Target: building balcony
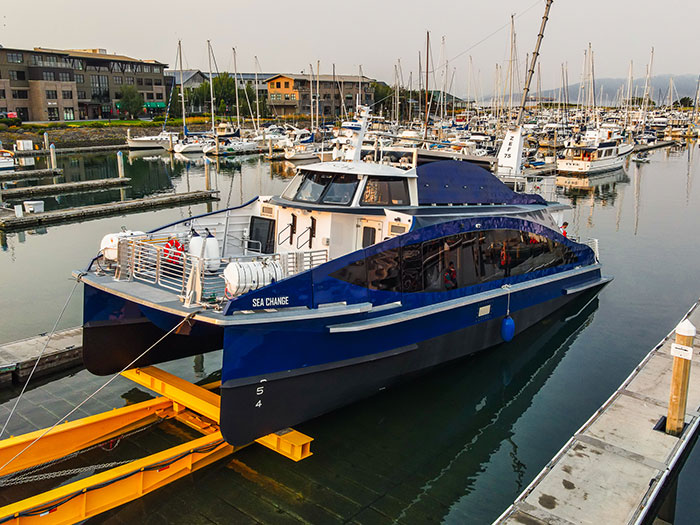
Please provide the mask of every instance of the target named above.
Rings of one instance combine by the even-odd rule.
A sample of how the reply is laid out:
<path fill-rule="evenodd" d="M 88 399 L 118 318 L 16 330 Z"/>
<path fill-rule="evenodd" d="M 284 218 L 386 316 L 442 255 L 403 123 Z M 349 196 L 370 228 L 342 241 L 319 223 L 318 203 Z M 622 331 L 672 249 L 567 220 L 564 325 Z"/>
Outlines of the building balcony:
<path fill-rule="evenodd" d="M 283 99 L 281 100 L 268 100 L 268 105 L 275 106 L 296 106 L 300 103 L 298 100 L 290 100 Z"/>

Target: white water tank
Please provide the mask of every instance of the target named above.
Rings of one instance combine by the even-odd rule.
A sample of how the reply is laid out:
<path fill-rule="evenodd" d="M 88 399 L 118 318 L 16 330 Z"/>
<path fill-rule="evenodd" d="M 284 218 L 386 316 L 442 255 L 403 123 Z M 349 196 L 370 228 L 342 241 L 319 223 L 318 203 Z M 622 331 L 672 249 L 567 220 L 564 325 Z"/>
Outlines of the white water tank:
<path fill-rule="evenodd" d="M 223 273 L 228 293 L 235 296 L 264 287 L 283 278 L 282 266 L 277 261 L 265 260 L 258 261 L 232 262 L 226 266 Z"/>
<path fill-rule="evenodd" d="M 100 246 L 100 252 L 103 254 L 104 258 L 112 261 L 116 261 L 118 256 L 118 244 L 120 239 L 127 237 L 145 235 L 145 232 L 141 231 L 132 231 L 126 230 L 121 232 L 108 234 L 103 237 Z"/>

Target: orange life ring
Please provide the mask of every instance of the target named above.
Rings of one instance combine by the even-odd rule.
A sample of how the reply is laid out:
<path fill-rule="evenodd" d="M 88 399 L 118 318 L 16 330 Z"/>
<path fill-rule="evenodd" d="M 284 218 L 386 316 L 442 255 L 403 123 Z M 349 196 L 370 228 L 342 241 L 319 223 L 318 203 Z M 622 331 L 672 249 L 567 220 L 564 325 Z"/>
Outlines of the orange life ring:
<path fill-rule="evenodd" d="M 173 264 L 179 264 L 181 261 L 182 255 L 184 251 L 184 246 L 176 239 L 171 238 L 165 245 L 163 251 L 163 255 L 166 261 Z"/>

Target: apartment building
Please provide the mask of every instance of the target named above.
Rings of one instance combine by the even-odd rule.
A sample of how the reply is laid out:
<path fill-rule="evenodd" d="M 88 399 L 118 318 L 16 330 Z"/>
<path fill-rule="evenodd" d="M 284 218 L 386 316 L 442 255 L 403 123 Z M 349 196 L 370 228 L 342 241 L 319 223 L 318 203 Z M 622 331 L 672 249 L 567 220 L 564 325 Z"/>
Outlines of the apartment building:
<path fill-rule="evenodd" d="M 0 47 L 0 111 L 15 111 L 23 121 L 69 121 L 85 119 L 118 118 L 122 86 L 131 84 L 143 95 L 145 112 L 153 115 L 163 112 L 166 106 L 164 71 L 167 65 L 154 60 L 142 60 L 120 55 L 110 54 L 104 49 L 82 49 L 64 50 L 37 48 L 31 50 Z"/>
<path fill-rule="evenodd" d="M 374 80 L 368 77 L 353 75 L 324 75 L 314 76 L 312 80 L 310 75 L 296 74 L 279 74 L 267 79 L 268 105 L 273 113 L 278 115 L 301 114 L 309 114 L 311 110 L 311 92 L 313 87 L 313 103 L 315 112 L 317 100 L 320 115 L 332 117 L 344 115 L 343 106 L 348 113 L 354 111 L 358 93 L 361 91 L 360 103 L 370 105 L 374 103 L 374 89 L 372 85 Z"/>

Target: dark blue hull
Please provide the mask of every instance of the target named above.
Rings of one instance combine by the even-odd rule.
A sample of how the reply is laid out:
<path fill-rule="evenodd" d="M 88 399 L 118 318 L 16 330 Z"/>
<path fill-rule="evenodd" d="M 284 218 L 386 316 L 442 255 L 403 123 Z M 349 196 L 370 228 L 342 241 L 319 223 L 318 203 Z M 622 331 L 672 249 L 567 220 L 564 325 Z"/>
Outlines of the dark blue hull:
<path fill-rule="evenodd" d="M 318 350 L 334 356 L 337 349 L 346 346 L 355 346 L 358 356 L 301 368 L 283 370 L 253 376 L 224 380 L 221 390 L 221 429 L 226 440 L 233 445 L 244 444 L 264 435 L 295 425 L 356 401 L 443 364 L 503 343 L 501 332 L 502 315 L 453 330 L 426 337 L 391 349 L 368 354 L 368 348 L 372 348 L 380 337 L 374 332 L 346 334 L 336 338 L 334 344 L 327 344 Z M 576 293 L 554 297 L 511 313 L 517 333 L 524 331 L 548 316 L 575 302 L 582 306 L 599 292 L 607 281 L 601 280 L 599 284 Z M 444 314 L 435 314 L 421 322 L 409 321 L 410 326 L 397 325 L 390 327 L 394 334 L 405 342 L 409 334 L 436 334 L 435 326 L 450 323 Z M 224 378 L 231 372 L 232 352 L 229 348 L 224 355 Z M 460 309 L 453 312 L 455 318 L 469 316 L 469 310 Z M 289 339 L 284 347 L 297 349 L 297 344 Z M 263 353 L 262 346 L 255 353 Z"/>

